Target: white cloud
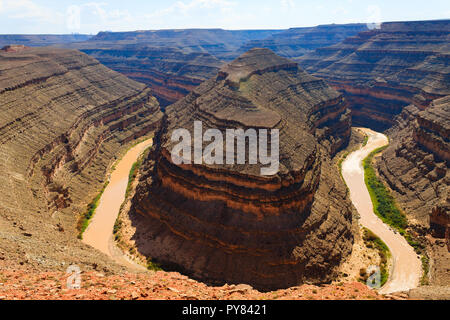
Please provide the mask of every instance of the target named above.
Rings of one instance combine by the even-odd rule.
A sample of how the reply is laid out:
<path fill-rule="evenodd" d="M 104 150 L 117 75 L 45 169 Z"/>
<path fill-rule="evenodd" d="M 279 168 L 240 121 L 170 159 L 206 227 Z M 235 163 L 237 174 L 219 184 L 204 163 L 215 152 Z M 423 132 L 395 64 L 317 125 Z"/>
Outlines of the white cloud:
<path fill-rule="evenodd" d="M 146 17 L 150 19 L 155 18 L 160 18 L 170 14 L 178 13 L 186 16 L 189 12 L 195 9 L 212 9 L 217 8 L 224 12 L 230 12 L 231 7 L 235 5 L 236 3 L 226 0 L 193 0 L 189 2 L 178 1 L 170 6 L 166 8 L 162 9 L 150 14 L 147 14 Z"/>
<path fill-rule="evenodd" d="M 90 2 L 79 5 L 72 5 L 67 8 L 66 17 L 66 25 L 69 30 L 90 30 L 94 29 L 99 30 L 113 30 L 126 28 L 130 28 L 133 21 L 132 15 L 126 10 L 120 10 L 116 9 L 110 10 L 107 9 L 108 4 L 104 2 Z"/>
<path fill-rule="evenodd" d="M 281 5 L 283 9 L 287 9 L 294 8 L 295 6 L 295 2 L 292 0 L 281 0 Z"/>
<path fill-rule="evenodd" d="M 335 17 L 344 16 L 348 14 L 349 12 L 347 8 L 343 6 L 339 6 L 335 8 L 332 12 Z"/>
<path fill-rule="evenodd" d="M 1 2 L 0 7 L 2 13 L 7 15 L 8 18 L 15 19 L 20 19 L 37 20 L 40 22 L 53 22 L 57 21 L 61 18 L 61 14 L 53 11 L 48 8 L 38 5 L 30 0 L 5 0 Z"/>

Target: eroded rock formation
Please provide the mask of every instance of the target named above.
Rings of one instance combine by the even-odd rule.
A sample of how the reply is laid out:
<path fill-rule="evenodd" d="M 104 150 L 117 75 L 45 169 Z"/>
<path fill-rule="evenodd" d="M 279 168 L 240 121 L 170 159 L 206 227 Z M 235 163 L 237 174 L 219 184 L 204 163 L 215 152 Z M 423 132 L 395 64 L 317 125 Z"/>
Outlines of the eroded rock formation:
<path fill-rule="evenodd" d="M 298 57 L 319 47 L 328 46 L 339 42 L 350 36 L 367 29 L 366 24 L 350 24 L 348 25 L 327 25 L 308 28 L 295 28 L 284 31 L 278 30 L 242 30 L 202 29 L 168 30 L 121 32 L 102 32 L 87 41 L 75 43 L 68 45 L 91 55 L 109 68 L 122 73 L 134 80 L 147 84 L 163 107 L 175 102 L 185 96 L 203 81 L 214 76 L 222 65 L 254 47 L 264 47 L 272 50 L 279 55 L 291 58 Z"/>
<path fill-rule="evenodd" d="M 344 93 L 351 107 L 353 123 L 381 130 L 391 127 L 395 124 L 394 118 L 408 105 L 413 104 L 422 110 L 428 106 L 433 100 L 450 94 L 448 75 L 448 69 L 450 46 L 450 20 L 436 21 L 394 22 L 381 24 L 381 28 L 363 32 L 336 45 L 319 49 L 298 59 L 301 66 L 307 71 L 327 80 L 332 86 Z"/>
<path fill-rule="evenodd" d="M 398 119 L 398 123 L 391 131 L 391 146 L 383 153 L 379 167 L 379 171 L 394 191 L 398 200 L 412 221 L 427 229 L 431 227 L 432 233 L 444 239 L 448 227 L 445 219 L 448 214 L 448 198 L 450 182 L 450 173 L 448 169 L 450 161 L 450 96 L 435 100 L 430 107 L 422 111 L 412 105 L 407 107 Z"/>
<path fill-rule="evenodd" d="M 128 45 L 120 48 L 105 48 L 85 49 L 82 51 L 97 59 L 106 66 L 125 75 L 130 78 L 145 84 L 152 89 L 152 93 L 158 100 L 161 106 L 166 106 L 175 102 L 183 97 L 203 81 L 211 77 L 216 74 L 223 62 L 208 53 L 185 53 L 179 49 L 171 48 L 163 48 L 132 45 Z"/>
<path fill-rule="evenodd" d="M 109 44 L 121 45 L 128 44 L 144 44 L 162 48 L 177 48 L 182 50 L 186 53 L 208 53 L 222 60 L 229 60 L 236 57 L 235 51 L 247 41 L 263 39 L 282 31 L 280 30 L 227 30 L 216 28 L 218 29 L 176 29 L 154 30 L 148 30 L 124 32 L 101 32 L 87 41 L 85 44 L 81 44 L 83 48 L 90 47 L 95 43 L 100 44 L 104 47 Z M 77 48 L 80 45 L 76 44 Z"/>
<path fill-rule="evenodd" d="M 347 38 L 355 35 L 360 32 L 368 30 L 366 24 L 335 24 L 331 25 L 322 25 L 311 27 L 295 28 L 291 28 L 287 30 L 270 36 L 261 40 L 254 40 L 246 42 L 238 51 L 242 53 L 254 48 L 267 48 L 279 55 L 285 57 L 292 59 L 298 58 L 319 48 L 327 47 L 339 43 Z"/>
<path fill-rule="evenodd" d="M 352 113 L 352 123 L 380 130 L 389 129 L 390 145 L 385 151 L 378 164 L 378 171 L 393 191 L 397 201 L 406 213 L 410 224 L 418 235 L 424 235 L 430 232 L 435 235 L 445 236 L 446 225 L 444 217 L 448 216 L 449 164 L 449 130 L 450 116 L 449 105 L 450 83 L 449 79 L 450 39 L 450 20 L 433 21 L 395 22 L 381 24 L 381 28 L 361 33 L 336 45 L 319 49 L 298 59 L 299 63 L 308 71 L 327 80 L 332 86 L 344 93 Z M 450 277 L 441 275 L 448 273 L 448 252 L 431 256 L 435 271 L 431 271 L 433 284 L 450 283 Z"/>
<path fill-rule="evenodd" d="M 2 227 L 2 239 L 0 247 L 12 246 L 5 251 L 10 253 L 9 258 L 13 259 L 16 253 L 30 265 L 44 267 L 61 268 L 68 259 L 87 257 L 95 253 L 84 247 L 81 251 L 79 243 L 72 243 L 76 238 L 76 224 L 80 213 L 84 213 L 87 205 L 100 190 L 108 168 L 128 142 L 156 130 L 162 117 L 157 101 L 145 86 L 103 66 L 98 61 L 79 51 L 48 48 L 29 48 L 18 52 L 0 52 L 0 182 L 2 186 L 0 194 L 0 223 Z M 21 230 L 27 230 L 28 240 L 19 242 Z M 59 249 L 68 243 L 72 244 L 70 250 Z M 103 258 L 91 259 L 99 265 Z"/>
<path fill-rule="evenodd" d="M 139 250 L 156 262 L 176 268 L 199 279 L 222 283 L 247 283 L 264 290 L 291 286 L 306 282 L 326 282 L 333 278 L 335 269 L 351 250 L 353 238 L 351 231 L 351 207 L 346 189 L 330 159 L 331 155 L 348 142 L 350 131 L 349 113 L 343 97 L 323 81 L 307 74 L 291 61 L 280 57 L 266 49 L 253 49 L 221 69 L 217 76 L 203 83 L 183 99 L 168 108 L 162 128 L 158 135 L 155 148 L 144 162 L 141 178 L 132 202 L 132 211 L 145 218 L 145 228 L 141 224 L 134 237 Z M 190 164 L 175 165 L 171 157 L 171 150 L 175 143 L 170 140 L 174 129 L 187 128 L 191 133 L 195 120 L 203 121 L 204 130 L 215 127 L 225 133 L 225 129 L 276 128 L 280 130 L 280 171 L 272 176 L 260 176 L 261 164 L 222 165 Z"/>
<path fill-rule="evenodd" d="M 0 47 L 10 45 L 23 45 L 32 47 L 36 47 L 58 45 L 67 44 L 73 42 L 86 41 L 93 36 L 88 35 L 78 34 L 60 34 L 62 35 L 49 34 L 0 34 Z"/>
<path fill-rule="evenodd" d="M 234 59 L 239 54 L 235 53 L 241 45 L 247 41 L 265 38 L 270 35 L 280 32 L 279 30 L 234 30 L 212 29 L 188 29 L 172 30 L 154 30 L 123 32 L 101 32 L 87 41 L 62 45 L 66 47 L 75 48 L 91 55 L 107 66 L 137 81 L 144 83 L 149 86 L 162 107 L 172 104 L 185 96 L 197 85 L 215 75 L 224 61 Z"/>

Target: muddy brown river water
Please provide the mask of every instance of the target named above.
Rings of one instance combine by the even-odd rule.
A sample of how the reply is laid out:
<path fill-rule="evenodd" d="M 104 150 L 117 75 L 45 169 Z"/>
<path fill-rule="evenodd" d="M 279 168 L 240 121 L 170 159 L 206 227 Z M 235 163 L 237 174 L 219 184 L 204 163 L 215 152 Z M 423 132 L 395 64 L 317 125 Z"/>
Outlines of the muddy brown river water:
<path fill-rule="evenodd" d="M 366 128 L 358 128 L 368 135 L 369 139 L 366 145 L 360 149 L 350 154 L 342 164 L 342 175 L 350 191 L 350 197 L 360 216 L 359 223 L 373 232 L 384 241 L 389 248 L 392 256 L 392 265 L 389 274 L 389 279 L 379 292 L 385 294 L 400 291 L 405 291 L 417 287 L 422 273 L 421 261 L 413 249 L 401 235 L 385 224 L 376 215 L 373 211 L 373 207 L 371 199 L 364 180 L 364 173 L 362 162 L 373 150 L 388 144 L 388 138 L 382 134 Z"/>
<path fill-rule="evenodd" d="M 89 245 L 112 257 L 117 255 L 112 253 L 114 250 L 112 238 L 113 234 L 113 228 L 121 206 L 124 200 L 127 186 L 129 173 L 134 163 L 146 148 L 152 145 L 152 139 L 148 139 L 131 148 L 125 155 L 116 165 L 115 169 L 111 174 L 109 182 L 100 199 L 99 204 L 91 221 L 83 236 L 83 242 Z"/>

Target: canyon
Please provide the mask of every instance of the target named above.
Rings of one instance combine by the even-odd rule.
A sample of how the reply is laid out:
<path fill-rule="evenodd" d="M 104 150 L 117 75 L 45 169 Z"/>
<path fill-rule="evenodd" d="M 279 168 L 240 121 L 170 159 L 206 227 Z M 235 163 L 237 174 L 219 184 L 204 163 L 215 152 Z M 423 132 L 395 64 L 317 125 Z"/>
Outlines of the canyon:
<path fill-rule="evenodd" d="M 261 292 L 300 285 L 329 283 L 337 278 L 339 266 L 350 256 L 356 233 L 355 209 L 337 168 L 336 157 L 349 143 L 352 126 L 362 126 L 384 132 L 389 138 L 389 146 L 374 163 L 379 176 L 389 188 L 408 220 L 408 230 L 421 244 L 430 260 L 427 290 L 437 291 L 450 285 L 450 213 L 449 209 L 450 115 L 450 20 L 408 22 L 388 22 L 369 30 L 366 24 L 331 25 L 283 30 L 248 30 L 192 29 L 121 32 L 101 32 L 95 36 L 75 35 L 0 35 L 0 88 L 0 180 L 3 186 L 0 196 L 0 266 L 6 255 L 15 268 L 28 266 L 34 270 L 64 270 L 73 263 L 102 272 L 123 272 L 126 268 L 78 240 L 80 218 L 105 184 L 109 175 L 127 148 L 156 134 L 153 147 L 143 162 L 131 203 L 130 218 L 136 229 L 133 238 L 137 251 L 168 271 L 177 271 L 210 285 L 248 283 Z M 280 171 L 274 176 L 260 176 L 260 165 L 203 165 L 175 164 L 171 158 L 171 132 L 180 127 L 192 130 L 194 121 L 202 121 L 206 128 L 280 129 Z M 413 293 L 420 297 L 422 288 Z"/>
<path fill-rule="evenodd" d="M 433 21 L 399 22 L 382 23 L 379 29 L 362 32 L 335 45 L 319 49 L 296 60 L 306 70 L 316 76 L 326 79 L 328 83 L 344 94 L 352 114 L 352 123 L 378 130 L 386 130 L 392 143 L 384 152 L 377 164 L 379 174 L 390 188 L 402 209 L 407 215 L 410 227 L 413 233 L 422 240 L 432 261 L 431 282 L 440 285 L 448 285 L 450 281 L 448 270 L 450 264 L 448 231 L 450 218 L 449 207 L 449 133 L 450 113 L 448 96 L 450 92 L 449 70 L 450 48 L 450 20 L 437 20 Z M 446 245 L 442 245 L 442 240 L 426 239 L 431 234 L 443 240 Z"/>
<path fill-rule="evenodd" d="M 291 28 L 282 32 L 271 35 L 265 39 L 248 41 L 241 46 L 236 52 L 243 53 L 253 48 L 266 48 L 271 50 L 281 56 L 295 60 L 308 53 L 314 52 L 316 49 L 330 46 L 339 43 L 352 36 L 356 35 L 360 32 L 369 30 L 367 25 L 362 23 L 358 24 L 343 24 L 321 25 L 313 27 L 295 28 Z"/>
<path fill-rule="evenodd" d="M 348 25 L 327 25 L 305 28 L 294 28 L 287 30 L 239 30 L 205 29 L 157 30 L 128 32 L 101 32 L 85 41 L 78 41 L 71 43 L 58 44 L 58 46 L 78 49 L 92 56 L 108 67 L 148 86 L 152 89 L 152 93 L 163 107 L 171 104 L 185 96 L 199 84 L 215 75 L 223 65 L 252 48 L 259 47 L 267 48 L 282 56 L 290 58 L 298 57 L 319 47 L 332 45 L 367 29 L 366 24 L 350 24 Z"/>
<path fill-rule="evenodd" d="M 141 137 L 150 134 L 158 128 L 162 115 L 158 103 L 145 86 L 103 66 L 98 61 L 79 51 L 53 48 L 31 48 L 23 46 L 11 46 L 0 51 L 0 177 L 2 187 L 0 198 L 0 252 L 6 253 L 12 266 L 25 264 L 40 270 L 65 270 L 69 264 L 76 263 L 93 267 L 119 270 L 121 266 L 115 266 L 96 251 L 76 239 L 78 220 L 105 181 L 106 174 L 123 149 Z"/>
<path fill-rule="evenodd" d="M 167 108 L 162 127 L 155 137 L 155 147 L 144 161 L 141 177 L 132 201 L 131 212 L 140 226 L 134 237 L 137 250 L 159 264 L 211 283 L 246 283 L 262 290 L 285 288 L 306 282 L 317 283 L 329 281 L 336 276 L 336 268 L 351 251 L 353 236 L 351 231 L 352 211 L 347 192 L 331 162 L 331 156 L 348 143 L 350 132 L 349 112 L 341 94 L 330 88 L 324 81 L 309 75 L 298 67 L 296 63 L 276 55 L 268 49 L 252 49 L 222 68 L 216 76 L 204 82 L 183 99 Z M 205 128 L 217 128 L 223 132 L 228 128 L 260 128 L 280 130 L 280 168 L 277 174 L 266 177 L 259 175 L 261 164 L 210 165 L 174 164 L 170 154 L 174 143 L 170 138 L 172 130 L 184 128 L 193 133 L 194 120 L 202 121 Z"/>
<path fill-rule="evenodd" d="M 394 117 L 399 115 L 404 107 L 411 104 L 422 110 L 428 106 L 433 100 L 450 94 L 448 75 L 448 63 L 450 47 L 450 20 L 439 21 L 390 22 L 381 24 L 380 28 L 362 32 L 335 45 L 318 49 L 314 52 L 303 56 L 296 60 L 308 72 L 325 79 L 335 88 L 343 92 L 352 107 L 352 118 L 355 125 L 365 126 L 380 130 L 384 130 L 391 127 L 395 124 Z"/>
<path fill-rule="evenodd" d="M 134 80 L 145 84 L 151 88 L 152 92 L 162 107 L 167 106 L 182 98 L 202 82 L 216 74 L 221 66 L 222 61 L 207 52 L 198 52 L 186 53 L 181 50 L 176 48 L 139 45 L 126 45 L 118 48 L 100 48 L 82 49 L 82 51 L 97 59 L 106 66 L 125 75 Z"/>

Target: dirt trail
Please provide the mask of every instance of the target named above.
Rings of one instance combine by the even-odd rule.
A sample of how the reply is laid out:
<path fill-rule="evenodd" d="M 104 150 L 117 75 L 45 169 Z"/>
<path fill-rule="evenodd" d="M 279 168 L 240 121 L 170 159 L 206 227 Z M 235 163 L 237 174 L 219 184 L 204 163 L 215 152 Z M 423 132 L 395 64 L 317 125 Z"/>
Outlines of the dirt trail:
<path fill-rule="evenodd" d="M 362 165 L 362 160 L 368 156 L 374 150 L 388 144 L 388 140 L 386 136 L 380 133 L 364 128 L 360 128 L 369 138 L 366 146 L 350 154 L 342 164 L 342 175 L 350 191 L 350 197 L 360 216 L 360 224 L 369 229 L 382 239 L 390 249 L 392 256 L 392 267 L 390 271 L 389 279 L 379 292 L 385 294 L 400 291 L 405 291 L 417 287 L 422 273 L 421 262 L 414 250 L 401 235 L 393 231 L 389 226 L 385 224 L 375 215 L 369 193 L 364 182 L 364 171 Z"/>
<path fill-rule="evenodd" d="M 129 173 L 134 163 L 142 152 L 147 148 L 152 145 L 152 139 L 148 139 L 131 148 L 121 160 L 117 164 L 115 169 L 110 176 L 110 180 L 102 195 L 94 215 L 88 227 L 83 235 L 83 242 L 90 245 L 111 257 L 119 263 L 131 266 L 136 267 L 133 263 L 127 260 L 123 255 L 119 254 L 113 240 L 113 228 L 121 206 L 124 200 L 127 186 Z"/>

